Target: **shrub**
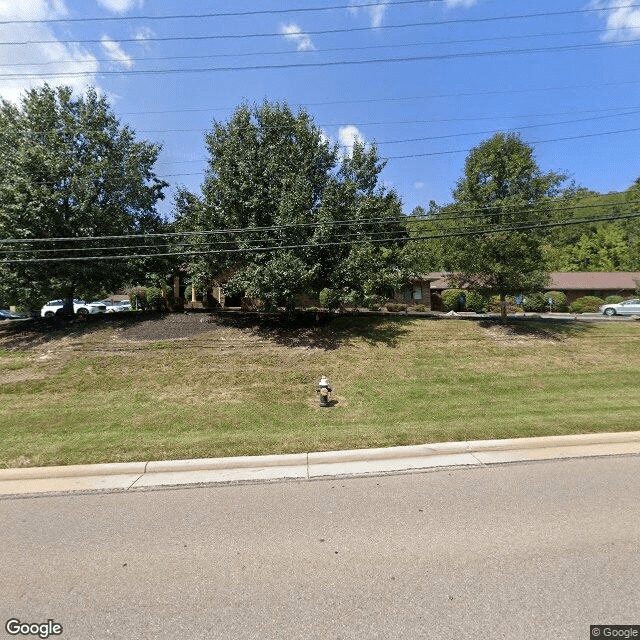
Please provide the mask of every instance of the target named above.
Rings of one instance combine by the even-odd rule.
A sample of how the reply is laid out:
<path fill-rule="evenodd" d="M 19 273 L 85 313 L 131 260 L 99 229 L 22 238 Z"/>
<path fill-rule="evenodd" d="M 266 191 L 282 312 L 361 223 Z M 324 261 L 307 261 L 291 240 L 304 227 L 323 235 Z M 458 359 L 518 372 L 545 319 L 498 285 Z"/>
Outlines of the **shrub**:
<path fill-rule="evenodd" d="M 191 301 L 192 297 L 192 288 L 193 288 L 191 284 L 189 284 L 185 287 L 184 298 L 187 301 Z"/>
<path fill-rule="evenodd" d="M 466 292 L 465 306 L 466 310 L 471 311 L 478 313 L 482 313 L 486 311 L 487 307 L 487 303 L 485 299 L 479 292 L 475 291 Z"/>
<path fill-rule="evenodd" d="M 517 305 L 513 296 L 506 296 L 507 310 L 507 314 L 514 314 L 519 312 L 523 310 L 523 308 Z M 493 313 L 501 313 L 500 302 L 500 295 L 495 295 L 491 297 L 488 307 L 488 310 Z"/>
<path fill-rule="evenodd" d="M 544 293 L 540 292 L 536 292 L 525 296 L 522 306 L 525 312 L 540 312 L 545 311 L 548 305 L 546 297 Z"/>
<path fill-rule="evenodd" d="M 555 291 L 549 291 L 544 294 L 548 305 L 548 299 L 550 298 L 553 300 L 552 309 L 556 311 L 563 311 L 567 309 L 566 302 L 566 296 L 563 292 Z"/>
<path fill-rule="evenodd" d="M 407 305 L 405 304 L 401 304 L 391 303 L 386 305 L 386 309 L 391 312 L 399 312 L 406 311 L 407 309 Z"/>
<path fill-rule="evenodd" d="M 574 313 L 590 313 L 597 312 L 599 307 L 604 303 L 604 299 L 594 296 L 585 296 L 576 300 L 569 306 L 569 310 Z"/>
<path fill-rule="evenodd" d="M 425 312 L 426 310 L 426 306 L 421 304 L 418 304 L 413 307 L 413 309 L 414 311 L 419 312 Z"/>
<path fill-rule="evenodd" d="M 132 310 L 142 310 L 146 309 L 147 305 L 146 298 L 146 291 L 144 287 L 133 287 L 129 293 L 129 298 Z"/>
<path fill-rule="evenodd" d="M 341 303 L 340 292 L 333 289 L 325 288 L 320 291 L 319 298 L 320 303 L 322 307 L 329 309 L 335 309 L 339 307 Z"/>
<path fill-rule="evenodd" d="M 146 298 L 147 308 L 154 310 L 160 310 L 162 306 L 163 298 L 161 289 L 157 287 L 148 287 L 146 290 Z"/>
<path fill-rule="evenodd" d="M 442 298 L 443 306 L 445 311 L 457 311 L 461 310 L 461 306 L 459 301 L 461 296 L 466 298 L 467 292 L 461 289 L 448 289 L 442 292 Z"/>
<path fill-rule="evenodd" d="M 623 301 L 625 299 L 621 296 L 617 295 L 610 295 L 605 298 L 604 301 L 605 304 L 616 304 Z"/>

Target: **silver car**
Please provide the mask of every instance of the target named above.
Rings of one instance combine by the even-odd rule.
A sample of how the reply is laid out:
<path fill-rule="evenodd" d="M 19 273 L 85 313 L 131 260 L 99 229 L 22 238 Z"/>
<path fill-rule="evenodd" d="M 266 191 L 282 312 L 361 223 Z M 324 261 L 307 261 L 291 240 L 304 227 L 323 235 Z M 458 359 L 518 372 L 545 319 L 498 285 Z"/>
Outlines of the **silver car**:
<path fill-rule="evenodd" d="M 603 314 L 608 316 L 621 315 L 640 315 L 640 299 L 630 299 L 619 303 L 611 304 L 606 304 L 599 307 L 599 311 Z"/>

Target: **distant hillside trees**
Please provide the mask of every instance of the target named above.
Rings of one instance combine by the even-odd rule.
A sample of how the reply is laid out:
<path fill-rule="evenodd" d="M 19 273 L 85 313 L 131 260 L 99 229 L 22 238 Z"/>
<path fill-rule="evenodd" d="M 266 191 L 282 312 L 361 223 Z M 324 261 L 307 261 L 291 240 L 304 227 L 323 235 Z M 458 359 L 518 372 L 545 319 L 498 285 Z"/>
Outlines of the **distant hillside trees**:
<path fill-rule="evenodd" d="M 74 97 L 70 88 L 46 86 L 27 92 L 18 105 L 3 101 L 0 106 L 0 239 L 27 241 L 34 239 L 109 236 L 155 232 L 163 224 L 155 208 L 167 184 L 156 176 L 154 168 L 161 147 L 146 141 L 138 141 L 133 130 L 119 122 L 105 98 L 91 88 L 84 96 Z M 124 243 L 112 241 L 102 245 L 107 248 L 86 253 L 77 250 L 88 247 L 87 243 L 57 241 L 53 243 L 0 243 L 0 294 L 10 302 L 36 306 L 50 298 L 92 297 L 102 291 L 115 290 L 145 267 L 144 263 L 122 260 L 103 262 L 66 261 L 62 258 L 107 255 L 123 251 L 109 248 Z M 21 260 L 55 258 L 54 262 L 15 262 L 16 256 Z"/>
<path fill-rule="evenodd" d="M 543 248 L 549 271 L 640 271 L 640 218 L 623 220 L 606 222 L 588 222 L 584 224 L 559 227 L 550 231 Z M 600 194 L 584 189 L 579 189 L 558 201 L 557 221 L 580 218 L 585 219 L 606 216 L 626 215 L 640 212 L 640 178 L 629 189 L 621 193 Z"/>
<path fill-rule="evenodd" d="M 235 274 L 226 285 L 227 294 L 247 293 L 250 297 L 261 301 L 265 308 L 293 307 L 298 296 L 304 293 L 316 295 L 327 288 L 340 303 L 373 304 L 399 287 L 412 270 L 404 248 L 408 234 L 402 220 L 401 202 L 396 193 L 380 184 L 380 175 L 385 163 L 379 156 L 375 144 L 368 146 L 357 140 L 349 155 L 341 155 L 338 146 L 329 141 L 304 110 L 294 113 L 287 104 L 265 102 L 252 107 L 246 104 L 239 106 L 227 122 L 215 122 L 205 137 L 210 160 L 201 196 L 181 190 L 178 197 L 176 226 L 183 230 L 194 231 L 227 230 L 225 235 L 191 237 L 192 246 L 202 254 L 192 259 L 189 266 L 192 279 L 199 285 L 229 267 L 235 267 Z"/>

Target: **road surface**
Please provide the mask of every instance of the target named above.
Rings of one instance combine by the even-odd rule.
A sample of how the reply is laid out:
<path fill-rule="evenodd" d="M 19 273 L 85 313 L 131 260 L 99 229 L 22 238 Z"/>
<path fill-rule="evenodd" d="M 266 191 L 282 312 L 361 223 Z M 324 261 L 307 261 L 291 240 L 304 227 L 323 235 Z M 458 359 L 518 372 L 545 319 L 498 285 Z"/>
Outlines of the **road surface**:
<path fill-rule="evenodd" d="M 460 468 L 396 475 L 107 493 L 0 499 L 0 611 L 3 637 L 12 637 L 5 628 L 6 620 L 62 625 L 62 640 L 73 639 L 324 639 L 589 639 L 591 624 L 640 624 L 640 456 L 621 456 L 501 465 L 490 468 Z"/>

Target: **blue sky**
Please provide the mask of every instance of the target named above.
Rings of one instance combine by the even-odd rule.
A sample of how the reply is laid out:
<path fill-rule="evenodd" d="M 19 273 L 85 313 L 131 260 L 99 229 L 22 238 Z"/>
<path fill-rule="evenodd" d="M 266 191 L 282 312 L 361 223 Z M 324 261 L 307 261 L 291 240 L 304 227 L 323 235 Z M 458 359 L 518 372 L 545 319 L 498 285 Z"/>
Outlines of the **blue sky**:
<path fill-rule="evenodd" d="M 176 184 L 198 192 L 206 162 L 204 135 L 214 119 L 225 121 L 240 102 L 287 101 L 293 108 L 304 107 L 331 140 L 341 143 L 344 154 L 355 136 L 378 143 L 381 156 L 390 159 L 383 173 L 384 184 L 398 191 L 407 214 L 417 205 L 449 202 L 468 150 L 497 131 L 517 131 L 533 146 L 541 169 L 567 172 L 579 185 L 603 192 L 627 189 L 640 175 L 640 75 L 640 5 L 628 0 L 542 0 L 534 4 L 520 1 L 492 0 L 389 1 L 362 7 L 373 0 L 234 0 L 171 2 L 164 0 L 0 0 L 0 95 L 15 101 L 24 89 L 45 82 L 70 84 L 79 91 L 92 84 L 108 95 L 115 112 L 144 138 L 164 144 L 157 172 L 172 185 L 160 210 L 170 216 Z M 204 17 L 203 14 L 245 13 L 245 15 Z M 329 10 L 299 11 L 340 6 Z"/>

